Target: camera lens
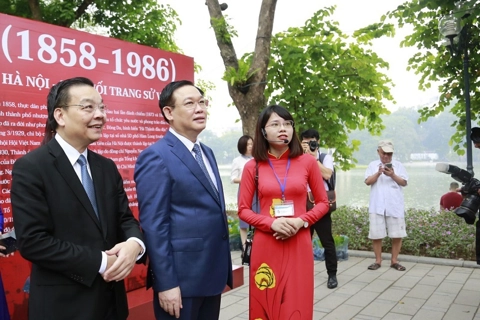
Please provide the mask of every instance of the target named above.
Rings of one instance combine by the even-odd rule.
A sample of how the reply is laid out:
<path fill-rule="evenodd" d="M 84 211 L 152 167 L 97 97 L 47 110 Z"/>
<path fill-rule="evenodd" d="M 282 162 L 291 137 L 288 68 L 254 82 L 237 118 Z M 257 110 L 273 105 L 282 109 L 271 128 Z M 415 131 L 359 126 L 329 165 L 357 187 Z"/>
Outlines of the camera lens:
<path fill-rule="evenodd" d="M 454 211 L 457 215 L 463 218 L 467 224 L 474 224 L 474 223 L 476 219 L 476 213 L 478 210 L 480 206 L 480 196 L 472 194 L 469 194 L 462 202 L 460 206 L 461 207 L 456 208 Z"/>
<path fill-rule="evenodd" d="M 318 142 L 314 140 L 310 140 L 312 141 L 309 141 L 309 147 L 312 153 L 313 152 L 319 147 L 319 146 Z"/>

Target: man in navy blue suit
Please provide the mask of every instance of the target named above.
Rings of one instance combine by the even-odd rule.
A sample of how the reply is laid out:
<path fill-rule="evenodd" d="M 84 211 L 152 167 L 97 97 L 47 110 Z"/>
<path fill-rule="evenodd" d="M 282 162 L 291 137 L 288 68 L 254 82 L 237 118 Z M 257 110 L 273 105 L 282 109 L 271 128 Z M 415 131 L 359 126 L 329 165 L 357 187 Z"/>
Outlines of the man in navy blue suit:
<path fill-rule="evenodd" d="M 156 319 L 219 319 L 221 294 L 227 284 L 232 288 L 232 267 L 229 246 L 228 226 L 226 216 L 223 189 L 216 161 L 212 150 L 198 141 L 198 135 L 206 128 L 208 100 L 203 97 L 203 92 L 189 81 L 184 80 L 170 83 L 162 91 L 159 104 L 163 117 L 171 126 L 164 137 L 143 151 L 138 157 L 135 169 L 135 179 L 138 198 L 140 223 L 145 235 L 147 251 L 150 261 L 147 277 L 147 287 L 154 287 L 154 308 Z"/>

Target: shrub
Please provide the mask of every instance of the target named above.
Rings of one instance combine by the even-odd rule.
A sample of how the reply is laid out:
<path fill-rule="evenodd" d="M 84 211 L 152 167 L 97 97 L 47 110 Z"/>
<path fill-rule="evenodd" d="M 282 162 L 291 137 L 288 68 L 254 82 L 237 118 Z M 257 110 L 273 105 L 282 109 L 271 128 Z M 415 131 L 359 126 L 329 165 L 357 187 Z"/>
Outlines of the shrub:
<path fill-rule="evenodd" d="M 408 236 L 403 239 L 401 254 L 452 259 L 476 260 L 475 247 L 475 226 L 466 224 L 462 218 L 458 217 L 455 213 L 448 211 L 443 211 L 407 209 L 406 216 L 406 227 Z M 368 208 L 362 208 L 339 206 L 336 211 L 332 213 L 332 231 L 337 246 L 341 240 L 340 235 L 346 235 L 348 239 L 348 248 L 354 250 L 373 251 L 372 242 L 368 237 L 369 227 L 369 217 Z M 232 204 L 227 211 L 230 235 L 239 234 L 237 212 Z M 391 252 L 391 240 L 387 238 L 383 241 L 382 252 Z"/>
<path fill-rule="evenodd" d="M 437 212 L 433 210 L 424 210 L 408 209 L 406 213 L 406 227 L 408 236 L 403 239 L 402 245 L 401 254 L 442 258 L 472 260 L 476 260 L 475 247 L 475 226 L 466 224 L 463 219 L 452 212 L 448 211 Z M 332 232 L 335 234 L 343 234 L 349 236 L 349 249 L 358 250 L 364 250 L 373 251 L 372 242 L 368 237 L 369 222 L 368 215 L 368 208 L 357 208 L 341 206 L 332 215 Z M 391 241 L 386 238 L 383 242 L 382 252 L 391 252 Z"/>

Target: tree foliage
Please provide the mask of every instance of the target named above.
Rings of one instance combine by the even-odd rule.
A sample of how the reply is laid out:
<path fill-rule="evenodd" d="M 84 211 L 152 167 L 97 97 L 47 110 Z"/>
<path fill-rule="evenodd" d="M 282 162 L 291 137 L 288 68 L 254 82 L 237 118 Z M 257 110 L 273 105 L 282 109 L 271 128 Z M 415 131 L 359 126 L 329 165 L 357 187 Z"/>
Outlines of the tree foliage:
<path fill-rule="evenodd" d="M 82 28 L 86 26 L 92 26 L 106 30 L 107 34 L 114 38 L 175 52 L 180 51 L 172 38 L 176 29 L 176 24 L 180 22 L 176 13 L 170 6 L 158 4 L 156 0 L 137 0 L 133 1 L 115 0 L 0 0 L 0 12 L 12 15 L 36 20 L 60 26 Z"/>
<path fill-rule="evenodd" d="M 385 35 L 385 28 L 391 29 L 393 20 L 397 22 L 399 29 L 409 24 L 413 29 L 413 33 L 405 37 L 401 44 L 402 46 L 418 48 L 418 52 L 410 58 L 408 70 L 412 70 L 421 76 L 419 83 L 419 88 L 424 90 L 433 86 L 438 86 L 440 97 L 438 102 L 420 110 L 420 122 L 436 116 L 445 111 L 450 104 L 455 103 L 450 112 L 456 117 L 450 124 L 456 130 L 450 141 L 454 146 L 454 150 L 460 155 L 465 154 L 465 130 L 466 126 L 465 97 L 465 88 L 463 68 L 465 61 L 462 49 L 467 49 L 469 54 L 469 66 L 468 70 L 471 100 L 472 122 L 479 123 L 480 99 L 480 89 L 478 78 L 480 71 L 480 27 L 478 17 L 480 13 L 480 5 L 477 0 L 462 0 L 460 9 L 455 7 L 456 1 L 448 0 L 412 0 L 399 5 L 395 10 L 388 12 L 381 18 L 382 24 L 376 24 L 377 28 L 370 26 L 358 32 L 364 38 L 378 37 Z M 461 50 L 452 56 L 449 50 L 441 45 L 438 26 L 439 19 L 448 14 L 452 14 L 461 19 L 462 26 L 467 32 L 467 37 L 461 39 L 459 44 L 454 46 Z M 471 14 L 466 18 L 467 9 L 471 9 Z"/>
<path fill-rule="evenodd" d="M 372 136 L 365 130 L 355 130 L 348 136 L 352 140 L 357 140 L 361 141 L 360 148 L 352 155 L 357 159 L 359 164 L 367 165 L 370 161 L 378 158 L 376 150 L 380 139 L 388 139 L 393 141 L 395 147 L 394 158 L 403 162 L 411 161 L 410 157 L 412 153 L 437 153 L 439 157 L 439 161 L 446 162 L 455 162 L 462 161 L 462 157 L 453 152 L 453 148 L 449 141 L 451 136 L 456 130 L 448 125 L 456 117 L 449 112 L 454 103 L 444 112 L 435 117 L 430 118 L 421 124 L 418 124 L 420 116 L 418 109 L 412 108 L 401 108 L 388 115 L 381 115 L 385 128 L 382 132 L 381 137 L 376 137 Z M 474 159 L 480 159 L 480 154 L 474 153 Z"/>
<path fill-rule="evenodd" d="M 390 92 L 391 80 L 379 70 L 388 68 L 388 63 L 383 60 L 374 52 L 367 48 L 368 42 L 363 46 L 348 38 L 339 28 L 337 22 L 331 20 L 335 7 L 318 10 L 301 28 L 291 28 L 274 36 L 272 43 L 272 56 L 268 74 L 267 94 L 271 103 L 276 103 L 287 107 L 294 117 L 297 131 L 313 128 L 319 129 L 321 144 L 335 149 L 335 161 L 344 169 L 349 169 L 353 164 L 352 152 L 358 150 L 359 140 L 348 141 L 348 134 L 356 129 L 365 130 L 378 136 L 383 128 L 381 115 L 390 113 L 384 105 L 385 100 L 393 100 Z"/>

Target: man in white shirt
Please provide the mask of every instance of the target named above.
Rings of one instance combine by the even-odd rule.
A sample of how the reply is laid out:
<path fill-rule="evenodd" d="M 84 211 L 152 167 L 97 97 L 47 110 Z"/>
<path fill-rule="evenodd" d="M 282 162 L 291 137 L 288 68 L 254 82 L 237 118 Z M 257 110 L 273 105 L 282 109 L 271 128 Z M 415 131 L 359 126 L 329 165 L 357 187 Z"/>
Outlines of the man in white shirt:
<path fill-rule="evenodd" d="M 398 255 L 400 251 L 402 242 L 402 238 L 406 237 L 404 200 L 403 189 L 407 184 L 408 176 L 404 166 L 398 161 L 392 159 L 394 150 L 393 143 L 387 140 L 381 140 L 378 145 L 377 152 L 380 159 L 371 162 L 365 172 L 365 181 L 366 185 L 371 186 L 369 209 L 369 218 L 370 222 L 369 237 L 373 242 L 373 248 L 376 261 L 367 268 L 371 270 L 376 270 L 381 267 L 382 260 L 381 256 L 382 250 L 382 239 L 388 235 L 392 240 L 391 267 L 399 271 L 406 271 L 405 267 L 398 262 Z"/>

